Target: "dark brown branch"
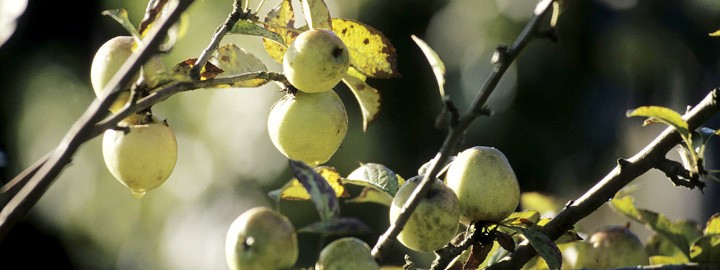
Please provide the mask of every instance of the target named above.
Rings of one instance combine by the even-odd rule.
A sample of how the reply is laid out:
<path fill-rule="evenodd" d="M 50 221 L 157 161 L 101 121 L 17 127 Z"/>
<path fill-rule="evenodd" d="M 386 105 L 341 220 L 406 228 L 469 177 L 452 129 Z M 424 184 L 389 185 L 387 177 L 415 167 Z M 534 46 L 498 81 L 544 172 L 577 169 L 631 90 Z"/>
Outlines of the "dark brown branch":
<path fill-rule="evenodd" d="M 540 24 L 542 18 L 552 11 L 552 0 L 546 0 L 538 4 L 538 9 L 533 19 L 529 22 L 513 45 L 509 48 L 496 51 L 500 55 L 495 64 L 495 69 L 483 86 L 480 93 L 476 97 L 465 116 L 460 119 L 456 126 L 452 127 L 439 151 L 434 158 L 417 189 L 411 194 L 402 209 L 400 214 L 396 220 L 392 222 L 386 232 L 381 235 L 372 250 L 372 254 L 377 261 L 381 260 L 386 249 L 388 249 L 394 240 L 406 223 L 410 216 L 417 206 L 420 200 L 427 192 L 432 182 L 431 181 L 444 165 L 462 139 L 463 135 L 473 121 L 480 116 L 486 114 L 486 109 L 485 104 L 500 80 L 510 65 L 518 55 L 532 39 L 536 38 Z"/>
<path fill-rule="evenodd" d="M 25 215 L 37 202 L 49 187 L 60 172 L 71 160 L 74 154 L 83 142 L 88 140 L 88 134 L 92 131 L 94 124 L 102 118 L 121 90 L 131 83 L 135 74 L 140 70 L 141 65 L 155 53 L 170 27 L 179 19 L 181 14 L 192 4 L 194 0 L 181 0 L 169 16 L 150 32 L 146 38 L 146 42 L 139 52 L 133 53 L 107 85 L 103 92 L 111 93 L 103 99 L 94 101 L 74 124 L 57 147 L 39 169 L 34 173 L 30 170 L 25 170 L 32 176 L 3 207 L 0 213 L 0 238 L 4 237 L 10 230 L 12 226 L 25 216 Z"/>
<path fill-rule="evenodd" d="M 556 239 L 572 228 L 574 224 L 592 213 L 615 196 L 617 192 L 638 177 L 654 167 L 657 162 L 664 159 L 667 152 L 673 149 L 682 140 L 675 130 L 669 126 L 653 141 L 643 149 L 632 157 L 623 162 L 621 162 L 593 187 L 578 199 L 573 201 L 544 226 L 538 229 L 552 239 Z M 694 130 L 720 111 L 720 106 L 718 102 L 718 89 L 714 89 L 699 103 L 689 112 L 682 116 L 687 121 L 690 129 Z M 533 257 L 537 254 L 530 244 L 526 241 L 519 245 L 513 253 L 496 264 L 492 265 L 489 269 L 519 269 Z"/>

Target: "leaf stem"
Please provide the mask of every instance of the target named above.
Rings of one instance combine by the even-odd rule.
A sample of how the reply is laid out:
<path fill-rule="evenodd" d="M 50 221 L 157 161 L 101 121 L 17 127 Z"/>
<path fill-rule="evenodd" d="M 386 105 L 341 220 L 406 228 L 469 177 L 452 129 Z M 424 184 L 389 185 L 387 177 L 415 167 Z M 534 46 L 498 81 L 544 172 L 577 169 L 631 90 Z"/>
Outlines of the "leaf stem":
<path fill-rule="evenodd" d="M 498 83 L 510 65 L 529 42 L 531 40 L 536 37 L 543 17 L 552 10 L 552 6 L 547 3 L 555 0 L 546 0 L 538 4 L 539 9 L 536 14 L 527 25 L 510 48 L 506 49 L 498 49 L 496 53 L 500 56 L 493 72 L 482 87 L 481 91 L 476 97 L 465 116 L 460 119 L 456 126 L 452 127 L 439 151 L 434 158 L 418 187 L 409 197 L 397 219 L 392 223 L 385 233 L 380 236 L 378 241 L 372 250 L 372 254 L 377 261 L 381 260 L 384 252 L 389 248 L 395 238 L 400 232 L 419 203 L 419 201 L 428 191 L 434 177 L 448 160 L 451 154 L 459 144 L 467 129 L 474 120 L 487 112 L 485 105 L 489 97 L 495 89 Z"/>

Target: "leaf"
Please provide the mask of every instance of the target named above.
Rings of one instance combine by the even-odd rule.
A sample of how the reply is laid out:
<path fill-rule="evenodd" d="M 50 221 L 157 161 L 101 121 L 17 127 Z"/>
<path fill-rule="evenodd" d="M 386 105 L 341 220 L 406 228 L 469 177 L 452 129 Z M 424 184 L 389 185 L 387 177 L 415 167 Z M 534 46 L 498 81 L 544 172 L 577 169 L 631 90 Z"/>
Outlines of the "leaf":
<path fill-rule="evenodd" d="M 116 9 L 106 10 L 101 13 L 103 15 L 109 16 L 119 23 L 122 27 L 126 29 L 129 33 L 135 39 L 136 43 L 141 43 L 142 40 L 141 35 L 135 27 L 130 20 L 128 16 L 128 12 L 124 9 Z"/>
<path fill-rule="evenodd" d="M 520 203 L 521 209 L 528 210 L 533 210 L 538 212 L 542 214 L 546 214 L 552 215 L 556 214 L 561 206 L 555 199 L 549 196 L 536 192 L 525 192 L 521 194 Z"/>
<path fill-rule="evenodd" d="M 515 243 L 513 239 L 510 235 L 506 233 L 501 231 L 497 231 L 496 238 L 497 241 L 500 246 L 506 250 L 510 252 L 514 252 L 515 248 Z"/>
<path fill-rule="evenodd" d="M 538 231 L 532 229 L 528 229 L 520 227 L 514 227 L 523 234 L 538 253 L 546 262 L 550 269 L 560 269 L 562 264 L 562 256 L 560 250 L 556 244 L 548 237 L 544 234 Z"/>
<path fill-rule="evenodd" d="M 640 116 L 649 118 L 642 125 L 647 125 L 656 122 L 660 122 L 666 124 L 675 128 L 686 141 L 690 138 L 690 133 L 687 122 L 683 120 L 681 115 L 673 110 L 665 107 L 655 106 L 644 106 L 627 112 L 627 117 Z M 693 145 L 688 145 L 691 147 Z"/>
<path fill-rule="evenodd" d="M 327 221 L 339 216 L 340 210 L 337 198 L 333 189 L 324 178 L 310 167 L 304 163 L 299 161 L 289 160 L 290 167 L 294 176 L 300 181 L 310 195 L 322 221 Z"/>
<path fill-rule="evenodd" d="M 715 37 L 720 36 L 720 30 L 718 30 L 714 32 L 709 34 L 709 36 L 711 36 Z"/>
<path fill-rule="evenodd" d="M 252 54 L 241 48 L 235 44 L 226 44 L 217 49 L 213 54 L 209 61 L 225 71 L 220 77 L 228 77 L 250 72 L 268 70 L 264 63 Z M 265 84 L 267 81 L 263 79 L 252 79 L 250 80 L 235 82 L 231 87 L 256 87 Z"/>
<path fill-rule="evenodd" d="M 435 76 L 440 92 L 441 102 L 445 102 L 442 100 L 446 96 L 444 90 L 445 78 L 445 74 L 446 70 L 443 62 L 436 52 L 424 41 L 412 34 L 411 37 L 420 48 L 429 62 Z"/>
<path fill-rule="evenodd" d="M 680 258 L 667 256 L 650 256 L 649 259 L 650 265 L 664 265 L 683 264 L 688 263 L 687 259 L 684 260 Z"/>
<path fill-rule="evenodd" d="M 704 230 L 704 235 L 709 235 L 720 234 L 720 213 L 714 213 L 709 219 L 706 224 L 706 226 Z"/>
<path fill-rule="evenodd" d="M 354 198 L 344 201 L 347 203 L 362 203 L 371 202 L 381 204 L 390 207 L 392 203 L 393 197 L 386 193 L 382 191 L 376 189 L 372 187 L 364 187 L 360 194 Z"/>
<path fill-rule="evenodd" d="M 282 36 L 261 26 L 250 20 L 240 20 L 231 28 L 230 33 L 233 34 L 240 34 L 256 36 L 262 37 L 266 40 L 273 41 L 284 47 L 288 47 L 286 43 Z"/>
<path fill-rule="evenodd" d="M 686 254 L 665 237 L 656 232 L 655 231 L 648 240 L 646 244 L 646 250 L 649 256 L 659 256 L 669 258 L 671 258 L 676 261 L 681 261 L 685 263 L 689 262 L 689 258 L 687 254 Z"/>
<path fill-rule="evenodd" d="M 179 78 L 183 78 L 188 76 L 190 70 L 194 65 L 198 58 L 192 58 L 184 61 L 178 64 L 172 68 L 170 74 L 174 74 L 172 76 Z M 207 62 L 200 72 L 201 78 L 199 79 L 204 80 L 211 79 L 224 72 L 224 71 L 213 64 L 214 63 Z"/>
<path fill-rule="evenodd" d="M 310 29 L 321 29 L 332 30 L 332 23 L 328 8 L 323 0 L 301 0 L 302 10 L 308 25 L 310 26 Z"/>
<path fill-rule="evenodd" d="M 361 80 L 348 74 L 345 74 L 342 80 L 350 89 L 357 99 L 363 115 L 363 131 L 367 131 L 367 127 L 374 119 L 380 110 L 381 103 L 380 102 L 381 97 L 378 91 Z"/>
<path fill-rule="evenodd" d="M 480 243 L 474 243 L 470 248 L 470 255 L 464 265 L 463 264 L 463 269 L 479 269 L 479 268 L 485 260 L 492 249 L 493 245 L 492 244 L 488 245 L 483 245 Z"/>
<path fill-rule="evenodd" d="M 340 197 L 347 197 L 349 196 L 342 182 L 340 174 L 332 167 L 320 166 L 312 169 L 321 176 L 325 180 L 326 184 L 330 186 L 334 192 L 335 196 Z M 311 195 L 307 191 L 305 187 L 297 178 L 292 178 L 281 190 L 279 199 L 292 200 L 307 200 L 311 199 Z"/>
<path fill-rule="evenodd" d="M 293 40 L 294 40 L 300 32 L 294 29 L 294 23 L 295 21 L 293 8 L 290 0 L 283 0 L 279 4 L 270 11 L 266 17 L 263 25 L 266 29 L 279 35 L 285 43 L 278 43 L 269 39 L 263 39 L 264 46 L 268 54 L 277 62 L 282 63 L 283 56 L 287 48 L 287 44 L 291 44 Z"/>
<path fill-rule="evenodd" d="M 690 249 L 690 261 L 703 264 L 720 264 L 720 235 L 708 235 L 700 238 L 694 243 Z"/>
<path fill-rule="evenodd" d="M 535 224 L 540 221 L 540 215 L 537 211 L 531 210 L 526 210 L 528 211 L 515 212 L 511 214 L 504 220 L 500 223 L 510 226 L 530 226 Z"/>
<path fill-rule="evenodd" d="M 679 221 L 672 221 L 663 215 L 647 210 L 635 208 L 632 197 L 626 196 L 622 198 L 614 198 L 611 202 L 611 207 L 616 211 L 647 226 L 651 229 L 665 237 L 685 254 L 688 254 L 690 243 L 702 234 L 693 222 L 681 220 Z"/>
<path fill-rule="evenodd" d="M 347 183 L 375 188 L 393 197 L 394 197 L 400 186 L 397 175 L 391 170 L 382 164 L 372 163 L 367 163 L 362 165 L 349 174 L 343 181 Z"/>
<path fill-rule="evenodd" d="M 299 229 L 298 232 L 303 233 L 308 233 L 321 234 L 327 236 L 346 235 L 351 234 L 370 233 L 371 229 L 361 221 L 357 219 L 349 217 L 342 218 L 335 218 L 328 220 L 315 222 L 305 227 Z"/>
<path fill-rule="evenodd" d="M 397 54 L 395 49 L 391 42 L 378 30 L 359 22 L 345 19 L 332 18 L 332 29 L 345 44 L 349 50 L 350 64 L 365 75 L 374 78 L 388 78 L 399 77 L 396 60 Z"/>
<path fill-rule="evenodd" d="M 149 2 L 143 18 L 140 24 L 138 31 L 141 37 L 143 37 L 147 34 L 149 30 L 163 15 L 163 11 L 168 4 L 169 0 L 151 0 Z"/>

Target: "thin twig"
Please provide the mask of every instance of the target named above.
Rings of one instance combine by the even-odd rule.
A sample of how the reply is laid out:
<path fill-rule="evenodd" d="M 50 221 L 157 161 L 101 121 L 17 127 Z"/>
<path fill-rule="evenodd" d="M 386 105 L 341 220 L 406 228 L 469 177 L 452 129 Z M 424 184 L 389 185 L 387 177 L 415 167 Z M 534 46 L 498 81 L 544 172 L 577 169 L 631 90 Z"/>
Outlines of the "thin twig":
<path fill-rule="evenodd" d="M 673 127 L 668 127 L 653 141 L 643 149 L 632 157 L 621 162 L 593 187 L 578 199 L 571 202 L 551 220 L 545 225 L 537 229 L 552 239 L 556 239 L 572 228 L 574 224 L 592 213 L 615 196 L 617 192 L 638 177 L 654 167 L 657 162 L 664 160 L 666 153 L 674 148 L 682 140 Z M 689 112 L 682 116 L 687 121 L 690 130 L 696 129 L 714 115 L 720 112 L 720 107 L 718 95 L 720 90 L 714 89 L 698 104 Z M 537 254 L 529 242 L 523 241 L 512 254 L 490 267 L 489 269 L 519 269 L 533 257 Z"/>
<path fill-rule="evenodd" d="M 170 27 L 179 19 L 181 14 L 195 1 L 192 0 L 181 0 L 169 16 L 147 35 L 148 40 L 139 52 L 133 53 L 110 81 L 104 90 L 110 94 L 103 99 L 93 101 L 80 118 L 76 121 L 60 143 L 47 160 L 34 175 L 9 201 L 0 212 L 0 240 L 10 231 L 12 226 L 25 216 L 28 211 L 35 205 L 65 166 L 69 164 L 74 154 L 84 141 L 88 140 L 88 134 L 93 130 L 94 124 L 102 118 L 119 93 L 125 86 L 130 84 L 134 76 L 140 69 L 141 65 L 155 53 Z"/>
<path fill-rule="evenodd" d="M 542 2 L 538 5 L 539 9 L 534 17 L 527 25 L 513 45 L 506 50 L 497 50 L 500 55 L 500 60 L 496 64 L 493 72 L 483 86 L 481 91 L 476 97 L 465 116 L 460 119 L 456 126 L 452 127 L 439 151 L 434 158 L 417 189 L 412 193 L 403 207 L 400 214 L 397 219 L 392 222 L 386 232 L 380 236 L 375 246 L 373 247 L 372 254 L 378 262 L 382 259 L 384 251 L 389 248 L 395 238 L 403 228 L 410 216 L 417 206 L 420 200 L 428 192 L 432 177 L 437 174 L 447 161 L 452 152 L 460 142 L 463 135 L 473 121 L 478 117 L 485 114 L 485 104 L 505 72 L 517 56 L 532 39 L 537 37 L 537 33 L 540 26 L 541 19 L 553 9 L 549 3 L 555 0 L 547 0 Z"/>
<path fill-rule="evenodd" d="M 219 44 L 226 34 L 232 29 L 235 24 L 247 14 L 243 6 L 242 0 L 235 0 L 232 12 L 228 16 L 223 24 L 216 30 L 211 39 L 211 41 L 207 48 L 202 52 L 191 69 L 189 75 L 193 80 L 199 80 L 202 67 L 207 63 L 213 53 L 219 48 Z"/>

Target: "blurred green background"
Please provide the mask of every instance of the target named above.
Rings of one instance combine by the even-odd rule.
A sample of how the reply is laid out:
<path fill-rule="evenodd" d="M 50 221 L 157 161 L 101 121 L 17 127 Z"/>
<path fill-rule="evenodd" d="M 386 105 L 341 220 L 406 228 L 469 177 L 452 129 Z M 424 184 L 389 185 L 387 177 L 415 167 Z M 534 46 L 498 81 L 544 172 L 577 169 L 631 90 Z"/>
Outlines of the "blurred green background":
<path fill-rule="evenodd" d="M 495 114 L 473 123 L 461 148 L 482 145 L 495 146 L 506 154 L 517 174 L 523 191 L 538 191 L 556 196 L 561 203 L 578 197 L 614 166 L 617 158 L 631 156 L 658 135 L 661 126 L 641 127 L 641 119 L 626 119 L 625 111 L 643 105 L 662 105 L 680 111 L 695 103 L 720 83 L 720 39 L 707 36 L 720 27 L 720 2 L 713 0 L 679 1 L 619 0 L 566 1 L 558 26 L 559 41 L 539 40 L 531 43 L 508 72 L 488 104 Z M 265 125 L 271 104 L 282 96 L 274 85 L 253 89 L 209 89 L 179 94 L 154 107 L 155 114 L 167 118 L 178 136 L 179 158 L 175 171 L 165 184 L 138 201 L 104 169 L 99 138 L 85 144 L 27 218 L 0 242 L 0 259 L 4 265 L 53 265 L 60 269 L 225 269 L 224 242 L 226 228 L 243 210 L 260 205 L 273 205 L 266 192 L 281 187 L 290 177 L 286 159 L 270 144 Z M 465 110 L 492 69 L 489 60 L 497 45 L 511 43 L 531 16 L 536 0 L 451 1 L 430 0 L 358 1 L 326 0 L 332 16 L 359 20 L 384 32 L 396 47 L 401 78 L 368 81 L 382 93 L 383 110 L 363 134 L 361 113 L 353 96 L 342 84 L 336 88 L 348 109 L 350 130 L 341 148 L 328 163 L 346 176 L 361 162 L 383 163 L 407 179 L 438 150 L 447 131 L 433 126 L 442 104 L 429 65 L 409 36 L 415 34 L 433 46 L 448 67 L 446 90 L 461 111 Z M 17 21 L 17 30 L 0 49 L 0 177 L 5 182 L 55 147 L 72 123 L 95 97 L 89 82 L 90 64 L 95 51 L 109 38 L 127 33 L 110 18 L 99 14 L 104 9 L 125 7 L 136 24 L 142 19 L 145 1 L 29 1 L 26 11 Z M 634 181 L 631 190 L 639 206 L 664 213 L 672 218 L 687 218 L 702 222 L 720 209 L 720 185 L 710 180 L 704 194 L 672 186 L 662 173 L 653 171 Z M 232 0 L 199 0 L 190 8 L 188 33 L 163 59 L 168 67 L 188 58 L 197 57 L 231 10 Z M 342 216 L 354 216 L 366 222 L 374 232 L 359 236 L 372 245 L 388 225 L 386 207 L 375 204 L 342 204 Z M 310 202 L 281 202 L 280 209 L 298 228 L 319 220 Z M 258 38 L 230 35 L 222 43 L 237 43 L 263 60 L 271 70 L 280 71 L 282 67 L 266 55 Z M 301 233 L 300 266 L 310 266 L 316 258 L 319 246 L 331 240 Z M 603 208 L 577 225 L 588 233 L 605 224 L 621 224 L 628 221 Z M 402 253 L 410 253 L 421 265 L 433 259 L 429 254 L 412 253 L 397 245 L 385 263 L 402 265 Z M 717 143 L 711 143 L 707 167 L 717 168 Z M 268 0 L 261 10 L 265 12 L 280 1 Z M 631 228 L 645 237 L 640 225 Z M 718 129 L 718 118 L 707 123 Z"/>

